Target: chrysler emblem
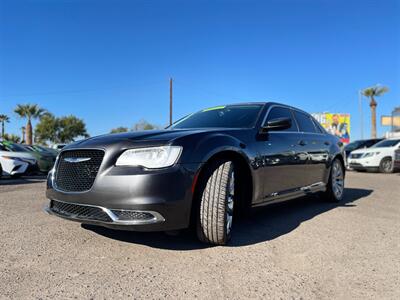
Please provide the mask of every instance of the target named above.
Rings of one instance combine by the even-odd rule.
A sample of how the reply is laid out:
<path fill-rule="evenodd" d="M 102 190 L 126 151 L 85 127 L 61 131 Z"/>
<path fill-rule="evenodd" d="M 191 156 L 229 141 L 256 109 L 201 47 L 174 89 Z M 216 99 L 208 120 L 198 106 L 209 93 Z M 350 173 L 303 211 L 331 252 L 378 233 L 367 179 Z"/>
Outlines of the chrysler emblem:
<path fill-rule="evenodd" d="M 76 158 L 72 157 L 70 158 L 64 158 L 64 161 L 71 163 L 76 163 L 88 161 L 92 158 Z"/>

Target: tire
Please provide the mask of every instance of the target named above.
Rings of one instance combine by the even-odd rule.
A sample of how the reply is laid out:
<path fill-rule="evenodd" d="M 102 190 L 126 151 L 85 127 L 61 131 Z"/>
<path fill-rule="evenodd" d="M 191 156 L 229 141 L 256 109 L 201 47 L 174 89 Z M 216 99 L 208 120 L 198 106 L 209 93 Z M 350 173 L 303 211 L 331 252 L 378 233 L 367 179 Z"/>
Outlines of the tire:
<path fill-rule="evenodd" d="M 11 176 L 11 178 L 15 179 L 19 179 L 22 175 L 23 174 L 14 174 L 9 176 Z"/>
<path fill-rule="evenodd" d="M 382 159 L 379 166 L 379 172 L 384 173 L 392 173 L 394 172 L 394 168 L 393 161 L 391 157 L 386 157 Z"/>
<path fill-rule="evenodd" d="M 234 203 L 234 187 L 235 183 L 234 170 L 234 166 L 232 161 L 218 160 L 207 168 L 200 184 L 199 197 L 199 207 L 197 215 L 197 235 L 200 241 L 215 245 L 224 245 L 229 241 L 231 237 Z"/>
<path fill-rule="evenodd" d="M 0 165 L 0 180 L 2 178 L 3 170 L 1 164 Z"/>
<path fill-rule="evenodd" d="M 329 178 L 326 191 L 322 193 L 322 197 L 328 201 L 338 203 L 342 201 L 344 194 L 344 167 L 341 161 L 336 157 L 332 163 Z"/>

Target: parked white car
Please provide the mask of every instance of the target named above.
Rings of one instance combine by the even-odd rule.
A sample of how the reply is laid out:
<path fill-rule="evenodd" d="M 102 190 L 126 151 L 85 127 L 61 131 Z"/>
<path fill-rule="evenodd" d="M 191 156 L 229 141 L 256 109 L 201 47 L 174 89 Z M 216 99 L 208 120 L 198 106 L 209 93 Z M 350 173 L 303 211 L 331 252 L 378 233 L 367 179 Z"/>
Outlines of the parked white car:
<path fill-rule="evenodd" d="M 365 149 L 361 149 L 353 151 L 348 159 L 348 163 L 350 167 L 354 170 L 358 171 L 371 170 L 378 170 L 383 173 L 390 173 L 394 171 L 395 150 L 400 149 L 400 138 L 392 138 L 381 141 L 369 148 Z"/>
<path fill-rule="evenodd" d="M 34 170 L 37 166 L 37 161 L 30 153 L 22 151 L 13 151 L 16 150 L 7 146 L 6 142 L 0 142 L 0 177 L 3 175 L 9 175 L 13 177 L 17 177 L 22 175 L 26 173 L 26 172 L 30 170 Z"/>

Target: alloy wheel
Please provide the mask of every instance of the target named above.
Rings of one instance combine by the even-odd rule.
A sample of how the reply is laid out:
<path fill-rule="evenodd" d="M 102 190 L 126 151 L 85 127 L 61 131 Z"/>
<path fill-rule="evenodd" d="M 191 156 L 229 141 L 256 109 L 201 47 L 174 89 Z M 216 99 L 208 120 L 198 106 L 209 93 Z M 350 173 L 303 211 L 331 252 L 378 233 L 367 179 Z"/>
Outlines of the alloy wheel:
<path fill-rule="evenodd" d="M 384 171 L 388 173 L 391 172 L 392 168 L 392 161 L 388 159 L 387 161 L 386 159 L 383 163 L 383 167 Z"/>
<path fill-rule="evenodd" d="M 227 234 L 231 234 L 230 233 L 232 226 L 233 217 L 234 201 L 234 189 L 235 191 L 234 182 L 234 171 L 232 171 L 231 174 L 229 181 L 228 194 L 227 198 L 226 217 L 226 228 Z"/>
<path fill-rule="evenodd" d="M 338 160 L 335 160 L 332 169 L 332 176 L 331 174 L 332 180 L 332 189 L 336 199 L 341 199 L 342 195 L 343 195 L 344 185 L 344 177 L 343 168 L 341 164 Z"/>

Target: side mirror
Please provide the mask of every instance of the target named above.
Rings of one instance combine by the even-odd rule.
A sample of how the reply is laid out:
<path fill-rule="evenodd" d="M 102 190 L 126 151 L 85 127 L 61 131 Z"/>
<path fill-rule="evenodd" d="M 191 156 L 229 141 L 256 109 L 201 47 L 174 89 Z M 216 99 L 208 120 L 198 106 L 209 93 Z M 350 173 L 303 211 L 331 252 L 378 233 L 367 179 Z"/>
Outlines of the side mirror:
<path fill-rule="evenodd" d="M 260 131 L 261 133 L 265 133 L 269 131 L 282 130 L 290 128 L 292 125 L 292 120 L 289 118 L 283 117 L 281 118 L 276 118 L 271 120 L 266 123 L 266 125 L 262 126 Z"/>

